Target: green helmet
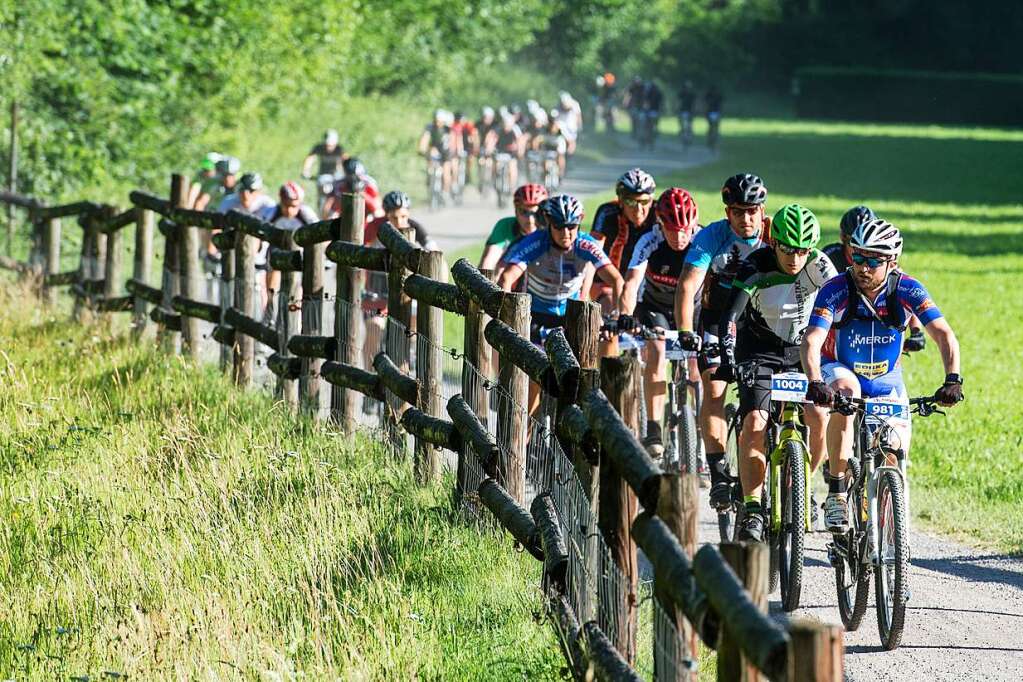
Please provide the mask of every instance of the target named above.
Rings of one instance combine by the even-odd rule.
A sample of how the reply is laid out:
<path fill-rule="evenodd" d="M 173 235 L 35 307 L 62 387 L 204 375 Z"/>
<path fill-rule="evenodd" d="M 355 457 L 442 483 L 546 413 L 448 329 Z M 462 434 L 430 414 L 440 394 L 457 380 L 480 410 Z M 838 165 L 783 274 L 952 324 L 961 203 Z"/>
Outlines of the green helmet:
<path fill-rule="evenodd" d="M 211 172 L 215 171 L 216 163 L 222 159 L 224 156 L 216 152 L 208 152 L 199 165 L 200 170 Z"/>
<path fill-rule="evenodd" d="M 771 237 L 773 242 L 785 245 L 794 248 L 811 248 L 817 245 L 820 238 L 820 226 L 817 218 L 810 210 L 800 205 L 794 203 L 785 205 L 775 213 L 771 223 Z"/>

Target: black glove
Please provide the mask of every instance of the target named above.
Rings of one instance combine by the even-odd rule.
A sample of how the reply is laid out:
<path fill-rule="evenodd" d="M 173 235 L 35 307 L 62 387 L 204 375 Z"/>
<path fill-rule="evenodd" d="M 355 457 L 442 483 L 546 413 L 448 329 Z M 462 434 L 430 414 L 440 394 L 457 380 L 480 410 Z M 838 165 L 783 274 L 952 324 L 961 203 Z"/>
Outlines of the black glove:
<path fill-rule="evenodd" d="M 725 361 L 716 369 L 712 379 L 729 383 L 734 383 L 736 380 L 736 368 L 731 362 Z"/>
<path fill-rule="evenodd" d="M 945 406 L 950 406 L 965 399 L 962 389 L 962 379 L 957 375 L 948 375 L 943 385 L 935 392 L 934 397 L 939 403 Z"/>
<path fill-rule="evenodd" d="M 907 352 L 916 352 L 923 351 L 926 345 L 926 338 L 922 330 L 916 329 L 911 331 L 910 336 L 904 341 L 903 350 Z"/>
<path fill-rule="evenodd" d="M 631 333 L 640 326 L 636 318 L 628 314 L 621 314 L 617 320 L 617 328 L 620 334 L 621 332 Z"/>
<path fill-rule="evenodd" d="M 679 344 L 684 350 L 691 351 L 699 351 L 701 339 L 698 335 L 691 331 L 682 331 L 679 335 Z"/>
<path fill-rule="evenodd" d="M 835 392 L 829 385 L 822 381 L 817 381 L 811 381 L 806 392 L 806 399 L 819 406 L 829 406 L 834 402 Z"/>

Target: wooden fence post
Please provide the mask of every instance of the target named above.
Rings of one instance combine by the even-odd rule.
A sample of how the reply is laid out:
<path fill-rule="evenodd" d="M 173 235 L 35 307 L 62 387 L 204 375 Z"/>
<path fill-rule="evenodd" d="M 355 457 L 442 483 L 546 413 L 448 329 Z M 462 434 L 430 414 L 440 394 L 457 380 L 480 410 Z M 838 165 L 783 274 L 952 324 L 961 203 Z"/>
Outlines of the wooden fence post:
<path fill-rule="evenodd" d="M 280 356 L 287 358 L 293 357 L 288 348 L 288 341 L 302 328 L 301 284 L 295 271 L 289 269 L 281 272 L 280 291 L 278 295 L 278 313 L 280 322 L 278 329 L 280 340 Z M 299 412 L 299 380 L 284 375 L 277 378 L 277 391 L 292 414 Z M 293 233 L 289 232 L 284 240 L 283 249 L 291 251 L 296 249 Z"/>
<path fill-rule="evenodd" d="M 788 631 L 791 639 L 789 647 L 789 667 L 788 678 L 790 682 L 841 682 L 844 678 L 844 653 L 843 630 L 841 625 L 824 623 L 808 618 L 794 618 L 790 620 Z"/>
<path fill-rule="evenodd" d="M 655 631 L 653 639 L 654 652 L 655 680 L 675 682 L 698 679 L 695 666 L 687 667 L 686 662 L 696 663 L 699 654 L 697 634 L 692 626 L 667 595 L 659 575 L 654 575 L 654 596 L 673 628 L 655 618 L 654 625 Z M 699 476 L 687 474 L 670 474 L 663 477 L 655 516 L 661 519 L 676 537 L 688 556 L 692 558 L 696 548 L 698 531 Z"/>
<path fill-rule="evenodd" d="M 721 543 L 719 547 L 723 557 L 735 572 L 738 578 L 748 592 L 751 600 L 762 612 L 767 613 L 769 570 L 769 549 L 766 543 Z M 768 679 L 740 652 L 739 643 L 729 637 L 726 628 L 721 628 L 718 647 L 718 680 L 750 682 Z"/>
<path fill-rule="evenodd" d="M 417 345 L 417 382 L 419 386 L 419 409 L 430 416 L 441 416 L 442 402 L 441 398 L 443 365 L 442 358 L 443 330 L 443 310 L 420 302 L 418 306 L 417 321 L 418 338 L 424 339 L 424 343 Z M 417 437 L 415 445 L 415 469 L 418 482 L 426 484 L 439 480 L 442 472 L 442 455 L 439 448 Z M 420 263 L 420 274 L 435 281 L 443 281 L 443 254 L 439 251 L 429 251 L 423 253 Z"/>
<path fill-rule="evenodd" d="M 335 301 L 335 336 L 337 340 L 337 361 L 361 368 L 361 346 L 359 342 L 362 314 L 363 273 L 361 269 L 337 265 L 337 285 Z M 364 241 L 365 213 L 365 202 L 361 191 L 351 194 L 343 194 L 341 198 L 341 211 L 340 240 L 362 245 Z M 332 389 L 331 408 L 331 419 L 340 424 L 346 434 L 352 433 L 356 425 L 357 394 L 353 391 L 334 385 Z"/>
<path fill-rule="evenodd" d="M 153 234 L 155 221 L 153 212 L 148 210 L 136 208 L 135 247 L 133 269 L 133 279 L 142 283 L 148 284 L 151 275 L 153 256 Z M 145 332 L 149 320 L 147 302 L 139 296 L 135 296 L 133 311 L 133 334 L 136 339 L 141 337 Z"/>
<path fill-rule="evenodd" d="M 248 317 L 256 317 L 257 298 L 255 258 L 259 245 L 259 240 L 247 234 L 240 229 L 236 229 L 235 256 L 235 288 L 234 297 L 235 309 Z M 255 340 L 236 328 L 234 335 L 234 382 L 240 386 L 248 386 L 252 383 L 255 358 Z"/>
<path fill-rule="evenodd" d="M 173 311 L 172 304 L 172 298 L 180 292 L 180 252 L 179 231 L 176 227 L 165 234 L 164 262 L 162 284 L 163 298 L 161 306 L 164 312 L 169 313 Z M 159 333 L 162 345 L 166 351 L 177 354 L 181 341 L 181 335 L 179 330 L 173 330 L 161 325 Z M 170 198 L 171 204 L 175 206 L 182 205 L 187 194 L 187 189 L 182 175 L 172 175 Z"/>
<path fill-rule="evenodd" d="M 46 284 L 46 276 L 58 274 L 60 270 L 61 232 L 61 222 L 59 218 L 47 220 L 43 230 L 43 239 L 45 259 L 45 264 L 43 278 L 43 297 L 46 304 L 51 305 L 56 302 L 57 288 Z"/>
<path fill-rule="evenodd" d="M 200 292 L 204 291 L 202 269 L 200 259 L 200 250 L 201 244 L 199 228 L 186 225 L 179 225 L 179 261 L 181 265 L 181 294 L 186 299 L 198 301 L 202 298 Z M 200 331 L 200 320 L 181 312 L 183 350 L 192 360 L 199 360 L 202 348 L 202 337 Z M 172 197 L 172 206 L 179 208 L 188 208 L 188 181 L 184 176 L 176 174 L 171 177 L 175 188 L 180 183 L 183 188 L 179 195 L 177 191 Z"/>
<path fill-rule="evenodd" d="M 388 281 L 388 319 L 396 324 L 388 323 L 386 327 L 385 348 L 389 357 L 399 370 L 406 375 L 411 374 L 411 336 L 405 332 L 412 330 L 412 300 L 404 291 L 404 282 L 411 272 L 393 258 L 389 258 Z M 388 391 L 386 409 L 392 444 L 399 456 L 404 457 L 406 453 L 406 439 L 397 423 L 404 401 Z M 410 242 L 414 242 L 414 228 L 399 228 L 403 236 Z"/>
<path fill-rule="evenodd" d="M 123 287 L 121 235 L 121 230 L 117 229 L 107 234 L 103 296 L 106 300 L 112 299 L 119 295 Z M 108 322 L 113 319 L 112 313 L 106 313 L 105 317 Z"/>
<path fill-rule="evenodd" d="M 220 306 L 221 314 L 219 320 L 219 326 L 227 326 L 225 316 L 228 309 L 234 307 L 237 286 L 236 279 L 238 256 L 236 252 L 239 241 L 236 236 L 233 247 L 227 250 L 220 250 L 220 275 L 221 279 L 220 292 Z M 234 366 L 234 359 L 236 355 L 237 342 L 231 345 L 221 344 L 220 357 L 221 370 L 227 372 L 229 368 Z"/>
<path fill-rule="evenodd" d="M 601 596 L 615 600 L 610 604 L 604 604 L 602 608 L 618 613 L 617 621 L 620 625 L 614 645 L 630 665 L 636 660 L 636 631 L 638 595 L 637 549 L 631 535 L 631 525 L 638 508 L 636 496 L 622 477 L 617 474 L 602 452 L 601 456 L 599 496 L 600 504 L 598 517 L 602 533 L 618 568 L 625 577 L 626 583 L 617 595 L 606 594 L 611 590 L 602 591 Z M 619 412 L 626 426 L 638 434 L 640 410 L 641 373 L 638 358 L 630 356 L 601 359 L 601 381 L 603 390 L 612 406 Z"/>
<path fill-rule="evenodd" d="M 323 323 L 324 274 L 326 243 L 315 243 L 303 248 L 303 268 L 301 284 L 301 298 L 298 302 L 301 306 L 301 331 L 303 335 L 318 336 L 322 334 Z M 321 387 L 320 374 L 323 360 L 318 358 L 303 358 L 300 380 L 300 393 L 303 412 L 316 419 L 320 417 Z"/>
<path fill-rule="evenodd" d="M 463 397 L 468 405 L 484 425 L 489 425 L 489 393 L 477 378 L 476 374 L 486 378 L 490 378 L 491 349 L 484 336 L 484 330 L 489 318 L 480 306 L 471 297 L 467 303 L 467 310 L 464 320 L 463 351 L 463 369 L 461 387 Z M 455 505 L 460 505 L 462 497 L 468 489 L 468 470 L 464 459 L 466 454 L 461 451 L 458 455 L 457 478 L 455 496 Z M 482 270 L 481 274 L 489 280 L 494 282 L 495 270 Z"/>
<path fill-rule="evenodd" d="M 527 375 L 506 358 L 499 355 L 498 383 L 508 397 L 499 399 L 499 412 L 497 420 L 498 442 L 502 449 L 502 457 L 498 467 L 499 481 L 519 504 L 525 504 L 525 471 L 528 418 L 526 411 L 528 403 L 529 380 Z M 506 293 L 502 300 L 499 319 L 528 340 L 530 336 L 530 315 L 531 295 L 523 293 Z M 501 414 L 502 403 L 509 403 L 503 406 L 506 413 Z"/>
<path fill-rule="evenodd" d="M 93 279 L 95 270 L 93 253 L 94 247 L 94 234 L 90 221 L 81 221 L 83 231 L 80 249 L 77 283 L 79 287 L 86 287 L 88 282 Z M 86 301 L 84 295 L 84 291 L 76 293 L 73 287 L 74 301 L 72 314 L 74 318 L 79 321 L 83 319 L 83 312 L 86 308 Z"/>

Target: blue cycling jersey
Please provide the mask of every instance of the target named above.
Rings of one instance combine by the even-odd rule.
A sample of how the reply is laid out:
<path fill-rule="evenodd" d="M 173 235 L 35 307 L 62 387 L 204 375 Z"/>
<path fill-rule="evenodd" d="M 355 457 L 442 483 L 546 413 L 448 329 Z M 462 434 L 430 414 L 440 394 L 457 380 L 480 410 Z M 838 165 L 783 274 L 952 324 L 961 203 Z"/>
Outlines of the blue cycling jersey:
<path fill-rule="evenodd" d="M 727 270 L 728 266 L 741 260 L 757 249 L 765 245 L 761 235 L 746 239 L 737 236 L 726 218 L 703 227 L 693 238 L 687 253 L 685 263 L 704 270 L 710 269 L 713 273 Z"/>
<path fill-rule="evenodd" d="M 579 234 L 571 250 L 563 251 L 553 245 L 548 230 L 542 229 L 527 235 L 514 244 L 502 259 L 509 265 L 521 265 L 526 271 L 526 291 L 532 295 L 531 308 L 533 312 L 561 316 L 566 314 L 567 300 L 579 298 L 587 264 L 591 264 L 597 269 L 610 265 L 610 261 L 601 249 L 597 241 L 588 234 Z"/>
<path fill-rule="evenodd" d="M 849 292 L 846 276 L 842 274 L 827 281 L 817 294 L 808 326 L 831 331 L 822 351 L 824 361 L 836 361 L 849 368 L 860 378 L 872 381 L 896 371 L 903 345 L 903 331 L 888 326 L 881 321 L 889 303 L 884 287 L 871 303 L 877 315 L 871 312 L 862 293 L 858 296 L 856 314 L 848 324 L 838 329 L 831 328 L 834 323 L 842 320 L 849 303 Z M 922 324 L 926 325 L 943 316 L 919 280 L 903 274 L 895 291 L 898 302 L 909 313 L 916 315 Z"/>

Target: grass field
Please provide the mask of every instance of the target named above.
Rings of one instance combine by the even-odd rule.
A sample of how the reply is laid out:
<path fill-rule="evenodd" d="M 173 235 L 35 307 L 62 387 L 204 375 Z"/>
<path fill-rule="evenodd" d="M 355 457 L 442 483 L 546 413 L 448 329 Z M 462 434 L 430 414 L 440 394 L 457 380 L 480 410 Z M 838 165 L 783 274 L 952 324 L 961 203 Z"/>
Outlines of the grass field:
<path fill-rule="evenodd" d="M 449 497 L 451 481 L 423 490 L 412 481 L 409 463 L 400 463 L 370 438 L 346 439 L 324 427 L 296 421 L 262 396 L 237 392 L 213 369 L 198 370 L 100 327 L 71 325 L 64 309 L 51 314 L 17 303 L 25 294 L 8 287 L 0 290 L 0 611 L 0 679 L 111 679 L 115 673 L 137 679 L 290 679 L 301 674 L 310 679 L 544 679 L 556 677 L 562 662 L 550 627 L 533 619 L 539 608 L 539 565 L 501 536 L 466 525 L 452 515 Z"/>

